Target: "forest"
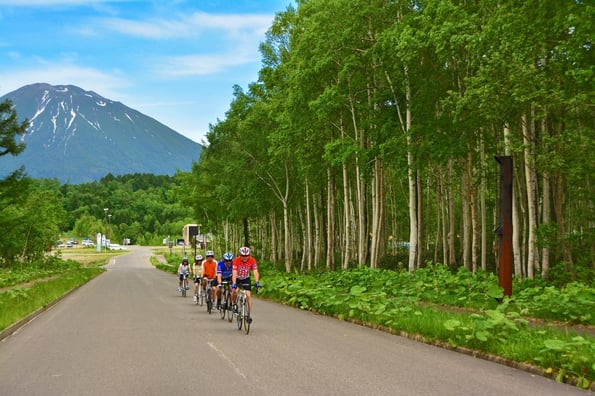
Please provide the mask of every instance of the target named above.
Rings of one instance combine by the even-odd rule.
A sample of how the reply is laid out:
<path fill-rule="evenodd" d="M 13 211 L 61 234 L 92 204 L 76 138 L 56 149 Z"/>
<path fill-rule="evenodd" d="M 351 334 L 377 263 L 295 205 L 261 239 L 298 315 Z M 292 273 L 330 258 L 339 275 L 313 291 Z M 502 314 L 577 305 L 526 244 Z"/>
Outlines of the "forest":
<path fill-rule="evenodd" d="M 262 65 L 257 80 L 244 89 L 234 86 L 234 97 L 224 119 L 211 125 L 201 157 L 190 172 L 180 172 L 173 177 L 149 175 L 106 176 L 98 182 L 62 186 L 55 180 L 29 180 L 23 168 L 5 177 L 0 184 L 1 265 L 42 258 L 58 238 L 93 236 L 97 232 L 107 233 L 116 241 L 129 237 L 134 244 L 160 245 L 165 237 L 181 236 L 182 225 L 196 222 L 212 235 L 217 255 L 248 244 L 261 259 L 279 263 L 285 271 L 346 269 L 358 266 L 414 271 L 429 264 L 443 264 L 454 270 L 497 271 L 498 238 L 494 231 L 500 225 L 498 156 L 511 156 L 514 168 L 513 231 L 514 275 L 523 278 L 547 277 L 555 272 L 571 279 L 594 270 L 595 259 L 593 189 L 589 180 L 594 173 L 593 60 L 592 48 L 594 5 L 580 0 L 548 1 L 410 1 L 308 0 L 277 14 L 261 45 Z M 16 155 L 24 149 L 15 138 L 26 131 L 26 123 L 18 124 L 9 103 L 2 103 L 0 155 Z"/>
<path fill-rule="evenodd" d="M 286 271 L 349 268 L 355 266 L 415 270 L 429 263 L 442 263 L 453 269 L 496 270 L 499 240 L 493 231 L 500 225 L 498 156 L 510 156 L 513 161 L 513 275 L 523 278 L 547 277 L 552 267 L 563 272 L 592 271 L 595 261 L 593 189 L 589 180 L 594 173 L 593 60 L 592 48 L 594 4 L 580 0 L 548 1 L 463 1 L 441 0 L 411 1 L 307 0 L 278 13 L 261 46 L 262 66 L 257 80 L 246 89 L 237 86 L 225 119 L 211 125 L 203 153 L 184 182 L 197 196 L 186 195 L 200 222 L 218 231 L 222 250 L 245 243 L 253 246 L 259 256 L 284 265 Z"/>

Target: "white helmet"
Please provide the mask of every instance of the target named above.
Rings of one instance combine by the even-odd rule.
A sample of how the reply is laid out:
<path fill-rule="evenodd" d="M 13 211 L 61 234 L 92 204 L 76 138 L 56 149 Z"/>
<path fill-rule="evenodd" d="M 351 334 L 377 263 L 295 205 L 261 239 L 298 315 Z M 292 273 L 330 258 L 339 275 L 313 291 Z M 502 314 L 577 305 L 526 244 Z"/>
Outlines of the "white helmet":
<path fill-rule="evenodd" d="M 196 255 L 195 257 L 195 261 L 198 261 L 203 260 L 203 256 L 201 255 Z"/>
<path fill-rule="evenodd" d="M 214 257 L 214 252 L 212 250 L 208 250 L 206 253 L 206 256 L 209 257 L 209 256 Z"/>
<path fill-rule="evenodd" d="M 251 252 L 249 247 L 244 247 L 246 246 L 242 247 L 239 250 L 240 255 L 245 256 L 246 256 L 250 255 L 250 251 Z"/>

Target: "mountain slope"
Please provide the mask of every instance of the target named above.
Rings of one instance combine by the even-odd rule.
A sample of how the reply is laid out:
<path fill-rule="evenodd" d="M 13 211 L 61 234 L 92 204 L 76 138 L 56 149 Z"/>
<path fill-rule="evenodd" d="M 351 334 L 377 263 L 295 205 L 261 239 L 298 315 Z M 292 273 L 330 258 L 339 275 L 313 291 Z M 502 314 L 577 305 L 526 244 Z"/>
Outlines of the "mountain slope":
<path fill-rule="evenodd" d="M 186 171 L 191 169 L 192 162 L 198 160 L 201 146 L 148 116 L 117 102 L 105 98 L 94 92 L 70 85 L 55 86 L 40 83 L 25 86 L 0 98 L 0 103 L 10 98 L 21 121 L 27 118 L 30 122 L 27 132 L 22 138 L 27 147 L 18 157 L 5 156 L 0 159 L 0 177 L 24 164 L 28 176 L 35 178 L 55 178 L 64 183 L 79 183 L 97 180 L 109 173 L 116 175 L 132 173 L 174 174 L 177 169 Z"/>

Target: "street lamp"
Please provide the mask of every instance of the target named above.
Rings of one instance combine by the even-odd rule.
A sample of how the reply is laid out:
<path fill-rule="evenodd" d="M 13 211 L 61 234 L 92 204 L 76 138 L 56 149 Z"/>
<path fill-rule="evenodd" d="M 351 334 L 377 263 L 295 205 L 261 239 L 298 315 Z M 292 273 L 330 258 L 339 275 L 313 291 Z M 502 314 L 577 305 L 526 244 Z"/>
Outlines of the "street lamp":
<path fill-rule="evenodd" d="M 106 229 L 104 234 L 104 238 L 103 238 L 105 242 L 104 243 L 106 250 L 106 254 L 107 252 L 107 230 L 108 218 L 108 214 L 109 208 L 104 208 L 105 218 Z"/>
<path fill-rule="evenodd" d="M 106 236 L 107 241 L 109 241 L 109 235 L 111 219 L 112 215 L 110 214 L 108 214 L 108 226 L 106 232 L 107 235 Z"/>

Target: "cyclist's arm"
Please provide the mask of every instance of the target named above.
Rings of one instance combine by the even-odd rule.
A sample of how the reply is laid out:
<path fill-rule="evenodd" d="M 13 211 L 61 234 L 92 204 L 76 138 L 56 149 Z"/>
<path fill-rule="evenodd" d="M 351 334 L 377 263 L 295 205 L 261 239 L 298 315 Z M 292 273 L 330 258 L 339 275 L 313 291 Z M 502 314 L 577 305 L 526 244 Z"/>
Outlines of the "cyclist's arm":
<path fill-rule="evenodd" d="M 258 269 L 253 269 L 254 278 L 255 282 L 259 282 L 259 273 Z"/>

